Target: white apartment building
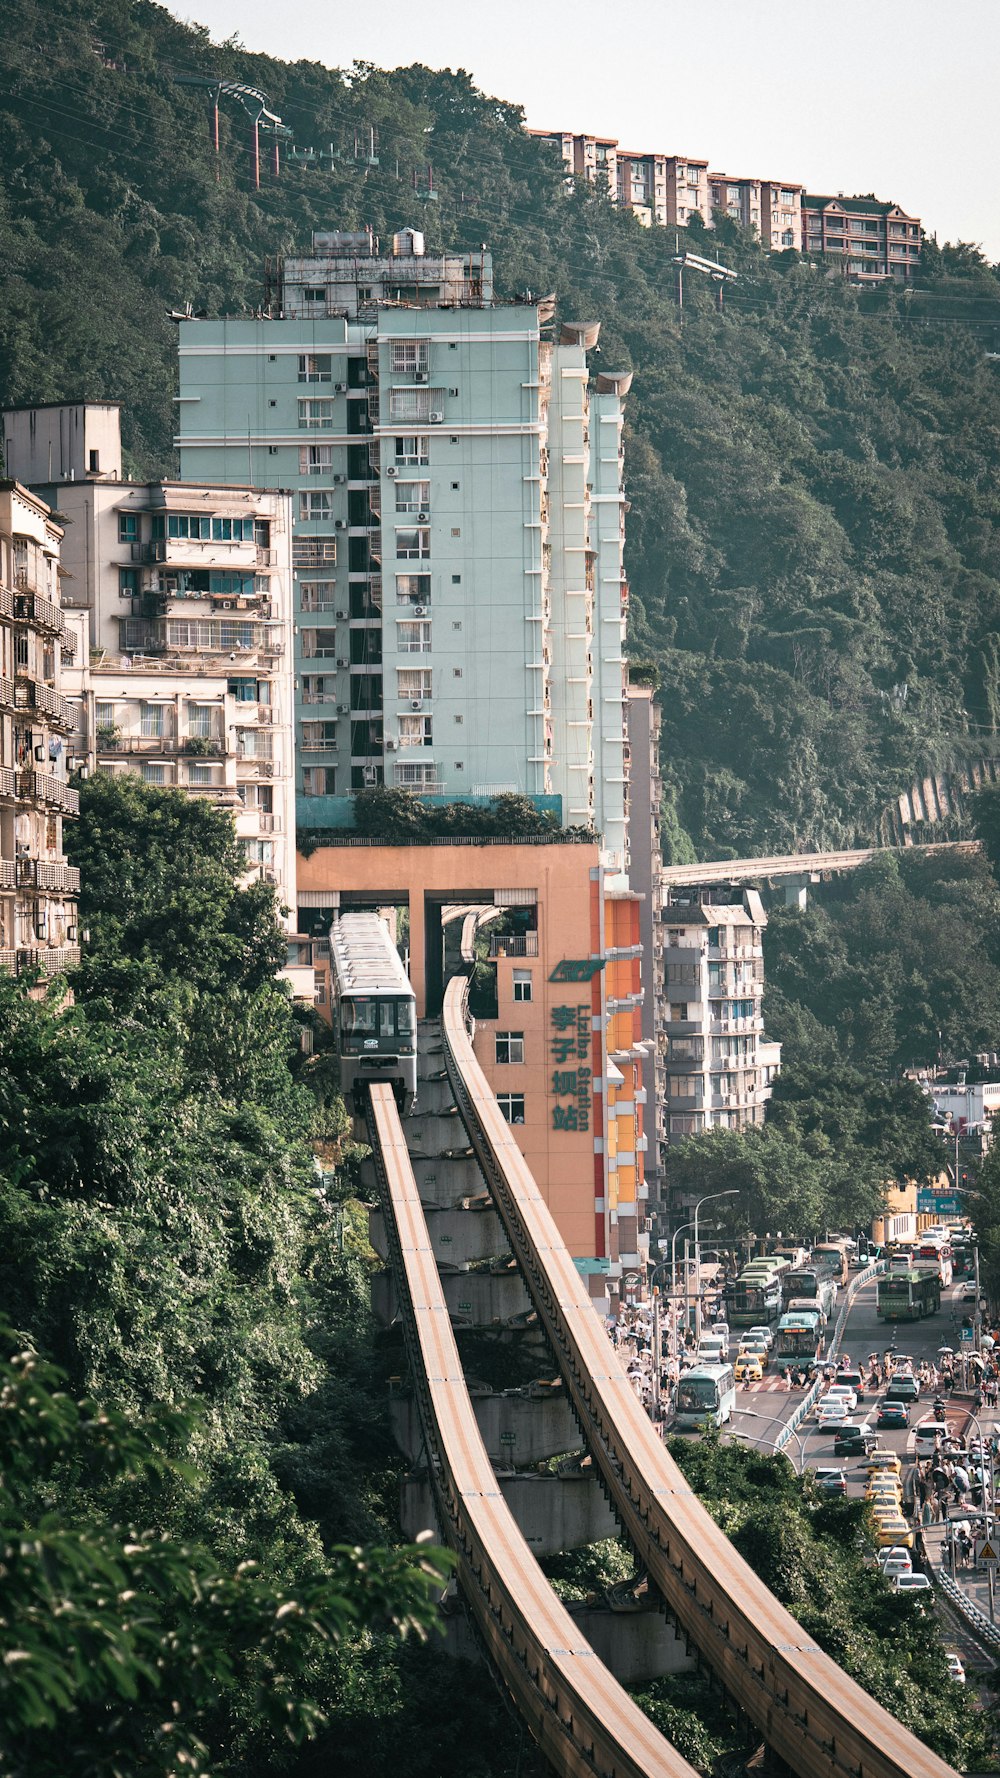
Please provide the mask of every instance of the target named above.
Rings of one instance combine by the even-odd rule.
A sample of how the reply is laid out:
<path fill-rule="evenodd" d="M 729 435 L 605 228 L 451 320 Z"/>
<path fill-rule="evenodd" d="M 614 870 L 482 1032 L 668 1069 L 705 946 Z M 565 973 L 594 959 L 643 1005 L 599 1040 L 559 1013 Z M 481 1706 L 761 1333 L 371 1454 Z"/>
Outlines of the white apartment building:
<path fill-rule="evenodd" d="M 711 1127 L 740 1128 L 764 1122 L 764 1108 L 780 1059 L 780 1045 L 764 1044 L 762 1009 L 763 983 L 762 935 L 768 921 L 757 891 L 745 890 L 741 905 L 682 902 L 664 905 L 660 915 L 663 950 L 663 995 L 658 1012 L 658 1045 L 666 1076 L 665 1135 L 669 1146 Z"/>
<path fill-rule="evenodd" d="M 211 800 L 232 813 L 250 874 L 272 883 L 294 926 L 295 864 L 290 499 L 285 493 L 230 485 L 219 487 L 163 481 L 135 483 L 122 479 L 118 408 L 111 404 L 64 404 L 12 411 L 3 416 L 6 455 L 57 509 L 64 528 L 65 620 L 77 642 L 72 664 L 63 670 L 63 690 L 74 707 L 70 750 L 104 774 L 138 773 L 147 783 Z"/>

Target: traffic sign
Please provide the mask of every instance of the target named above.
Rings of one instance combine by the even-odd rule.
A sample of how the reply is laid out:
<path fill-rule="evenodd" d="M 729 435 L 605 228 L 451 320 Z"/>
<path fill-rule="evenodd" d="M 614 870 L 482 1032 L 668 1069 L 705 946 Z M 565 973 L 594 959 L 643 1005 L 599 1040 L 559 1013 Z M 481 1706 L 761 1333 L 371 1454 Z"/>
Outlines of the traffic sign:
<path fill-rule="evenodd" d="M 949 1216 L 963 1215 L 961 1199 L 955 1194 L 942 1193 L 932 1189 L 920 1188 L 917 1194 L 917 1209 L 919 1214 L 935 1214 Z"/>
<path fill-rule="evenodd" d="M 963 1326 L 960 1330 L 961 1344 L 967 1343 L 972 1344 L 974 1341 L 974 1328 Z"/>
<path fill-rule="evenodd" d="M 977 1560 L 981 1565 L 996 1567 L 998 1563 L 998 1551 L 996 1543 L 984 1538 L 977 1548 Z"/>

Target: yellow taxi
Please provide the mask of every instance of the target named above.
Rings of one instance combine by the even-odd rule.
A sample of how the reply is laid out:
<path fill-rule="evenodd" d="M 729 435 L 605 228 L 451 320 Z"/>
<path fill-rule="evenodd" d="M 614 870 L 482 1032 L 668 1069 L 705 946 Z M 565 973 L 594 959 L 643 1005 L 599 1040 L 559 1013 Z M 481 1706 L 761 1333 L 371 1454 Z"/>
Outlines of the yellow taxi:
<path fill-rule="evenodd" d="M 901 1498 L 903 1492 L 901 1479 L 892 1472 L 875 1472 L 868 1480 L 866 1486 L 866 1494 L 871 1497 L 877 1494 L 889 1494 L 896 1498 Z"/>
<path fill-rule="evenodd" d="M 880 1522 L 886 1519 L 898 1519 L 903 1517 L 899 1500 L 881 1499 L 869 1500 L 865 1502 L 867 1510 L 874 1519 Z"/>
<path fill-rule="evenodd" d="M 902 1516 L 898 1518 L 883 1518 L 878 1520 L 875 1529 L 875 1541 L 880 1548 L 898 1546 L 913 1548 L 913 1530 Z"/>
<path fill-rule="evenodd" d="M 901 1463 L 895 1452 L 888 1450 L 873 1450 L 864 1460 L 861 1466 L 870 1476 L 877 1472 L 888 1472 L 897 1476 L 901 1475 Z"/>
<path fill-rule="evenodd" d="M 737 1383 L 763 1380 L 763 1369 L 760 1354 L 740 1351 L 734 1367 L 734 1378 Z"/>

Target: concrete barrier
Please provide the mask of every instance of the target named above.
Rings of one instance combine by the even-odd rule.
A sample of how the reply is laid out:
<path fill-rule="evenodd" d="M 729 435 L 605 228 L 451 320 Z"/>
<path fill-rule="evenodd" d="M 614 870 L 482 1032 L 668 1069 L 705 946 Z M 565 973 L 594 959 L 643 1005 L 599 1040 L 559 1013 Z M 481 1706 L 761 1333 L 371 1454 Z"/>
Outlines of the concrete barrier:
<path fill-rule="evenodd" d="M 835 1363 L 851 1305 L 859 1289 L 881 1273 L 884 1261 L 878 1261 L 857 1274 L 849 1283 L 837 1320 L 827 1356 L 828 1362 Z M 822 1378 L 818 1377 L 782 1428 L 772 1447 L 776 1451 L 782 1450 L 814 1407 L 823 1389 Z"/>

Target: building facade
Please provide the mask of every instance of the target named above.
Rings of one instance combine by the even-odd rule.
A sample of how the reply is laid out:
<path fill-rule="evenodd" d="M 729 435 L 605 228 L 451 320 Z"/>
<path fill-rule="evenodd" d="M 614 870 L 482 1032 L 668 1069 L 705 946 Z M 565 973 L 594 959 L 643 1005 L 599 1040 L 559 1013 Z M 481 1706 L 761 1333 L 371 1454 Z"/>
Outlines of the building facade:
<path fill-rule="evenodd" d="M 63 847 L 63 821 L 79 813 L 79 793 L 68 783 L 72 710 L 63 692 L 64 657 L 68 641 L 60 594 L 60 548 L 63 532 L 46 503 L 17 481 L 0 480 L 0 969 L 21 975 L 56 975 L 80 962 L 77 917 L 78 870 L 67 864 Z"/>
<path fill-rule="evenodd" d="M 850 281 L 861 284 L 883 282 L 890 279 L 903 284 L 911 282 L 920 268 L 923 234 L 920 219 L 906 214 L 898 205 L 868 197 L 822 196 L 803 194 L 803 251 L 837 267 Z"/>
<path fill-rule="evenodd" d="M 664 1178 L 662 1151 L 668 1140 L 665 1119 L 666 1087 L 665 1059 L 657 1042 L 657 1015 L 664 1002 L 663 944 L 660 911 L 661 890 L 659 874 L 662 858 L 660 827 L 662 788 L 659 765 L 659 738 L 662 714 L 650 688 L 629 683 L 627 699 L 629 850 L 630 854 L 629 883 L 638 898 L 639 937 L 642 948 L 642 977 L 644 990 L 640 1023 L 647 1060 L 645 1076 L 652 1107 L 645 1120 L 649 1141 L 645 1171 L 651 1203 L 662 1196 Z"/>
<path fill-rule="evenodd" d="M 146 782 L 210 800 L 232 812 L 249 874 L 274 884 L 281 906 L 295 909 L 295 874 L 290 499 L 279 492 L 160 481 L 144 484 L 122 480 L 118 407 L 82 404 L 19 409 L 3 416 L 6 456 L 63 515 L 66 621 L 78 643 L 62 685 L 73 706 L 72 752 L 104 774 L 138 773 Z"/>
<path fill-rule="evenodd" d="M 763 986 L 762 937 L 767 921 L 758 892 L 746 890 L 740 904 L 685 902 L 664 905 L 661 912 L 663 956 L 663 998 L 658 1009 L 658 1036 L 666 1080 L 665 1126 L 668 1146 L 712 1127 L 741 1128 L 762 1123 L 772 1080 L 780 1061 L 780 1045 L 764 1045 L 762 1008 Z"/>
<path fill-rule="evenodd" d="M 570 179 L 577 178 L 597 186 L 605 186 L 611 199 L 632 212 L 643 225 L 685 225 L 696 212 L 710 226 L 712 205 L 708 160 L 619 147 L 618 139 L 564 132 L 528 131 L 558 149 Z"/>
<path fill-rule="evenodd" d="M 595 825 L 618 869 L 625 864 L 621 400 L 628 379 L 590 378 L 586 353 L 597 344 L 597 325 L 551 327 L 552 303 L 494 304 L 489 254 L 427 256 L 420 236 L 404 230 L 384 255 L 372 235 L 317 234 L 312 253 L 270 266 L 271 319 L 185 322 L 180 327 L 179 449 L 184 480 L 228 483 L 244 479 L 293 491 L 299 825 L 316 829 L 349 825 L 354 794 L 383 782 L 443 801 L 518 792 L 555 811 L 563 825 Z"/>
<path fill-rule="evenodd" d="M 726 214 L 747 230 L 754 230 L 766 249 L 776 252 L 802 248 L 802 206 L 803 188 L 800 184 L 710 172 L 709 181 L 712 211 Z"/>

